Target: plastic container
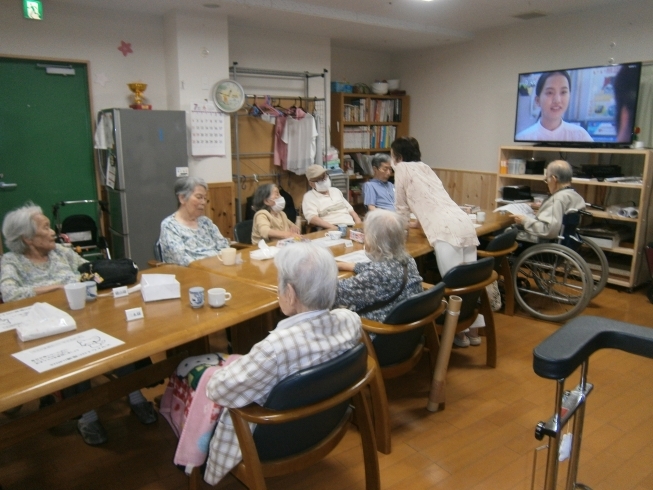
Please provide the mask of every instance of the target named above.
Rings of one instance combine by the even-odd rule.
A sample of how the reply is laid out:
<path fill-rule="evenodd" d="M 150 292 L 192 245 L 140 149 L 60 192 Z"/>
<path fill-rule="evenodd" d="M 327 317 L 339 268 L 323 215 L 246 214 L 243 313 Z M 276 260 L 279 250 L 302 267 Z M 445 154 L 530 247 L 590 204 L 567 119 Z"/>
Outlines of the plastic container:
<path fill-rule="evenodd" d="M 350 84 L 343 82 L 331 82 L 331 91 L 333 92 L 346 93 L 351 93 L 353 92 L 353 88 Z"/>

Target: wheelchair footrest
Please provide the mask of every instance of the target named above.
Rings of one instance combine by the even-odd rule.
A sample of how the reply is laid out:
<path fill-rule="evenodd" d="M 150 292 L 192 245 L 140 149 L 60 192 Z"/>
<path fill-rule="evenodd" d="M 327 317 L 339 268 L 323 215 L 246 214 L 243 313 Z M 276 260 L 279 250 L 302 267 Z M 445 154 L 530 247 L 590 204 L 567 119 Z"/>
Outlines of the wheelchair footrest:
<path fill-rule="evenodd" d="M 594 387 L 591 383 L 586 383 L 584 392 L 579 384 L 574 390 L 564 392 L 560 411 L 561 419 L 559 424 L 555 413 L 547 422 L 540 421 L 537 425 L 535 431 L 535 436 L 537 440 L 542 440 L 544 436 L 554 437 L 559 433 L 576 411 L 585 401 L 587 397 Z"/>

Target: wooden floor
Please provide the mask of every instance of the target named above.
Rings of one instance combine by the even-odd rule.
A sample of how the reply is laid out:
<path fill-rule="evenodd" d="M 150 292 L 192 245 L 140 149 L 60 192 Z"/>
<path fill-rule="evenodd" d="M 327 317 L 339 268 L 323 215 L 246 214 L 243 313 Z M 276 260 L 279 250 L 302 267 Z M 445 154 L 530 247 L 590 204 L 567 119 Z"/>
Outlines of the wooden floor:
<path fill-rule="evenodd" d="M 433 414 L 425 410 L 429 379 L 425 362 L 409 375 L 387 383 L 393 427 L 393 453 L 379 456 L 383 489 L 484 489 L 529 490 L 534 449 L 541 444 L 533 436 L 536 423 L 551 416 L 555 383 L 537 377 L 532 371 L 532 348 L 559 327 L 522 316 L 509 317 L 497 313 L 499 362 L 495 370 L 484 366 L 484 347 L 453 350 L 449 374 L 446 410 Z M 187 484 L 185 476 L 171 464 L 177 441 L 164 419 L 151 426 L 141 426 L 122 400 L 99 408 L 100 416 L 109 434 L 110 443 L 98 448 L 90 448 L 83 443 L 71 422 L 31 438 L 0 454 L 0 484 L 4 490 L 47 489 L 122 489 L 126 490 L 183 489 Z M 653 489 L 653 426 L 650 422 L 653 409 L 653 360 L 606 349 L 594 355 L 590 361 L 589 379 L 596 386 L 588 401 L 578 480 L 597 490 Z M 352 429 L 329 458 L 302 473 L 268 480 L 269 489 L 290 490 L 317 489 L 363 489 L 362 455 L 356 432 Z M 586 310 L 586 314 L 608 317 L 653 327 L 653 305 L 649 303 L 642 289 L 631 294 L 607 288 Z M 233 490 L 245 488 L 229 475 L 215 488 Z M 536 489 L 542 487 L 545 452 L 541 451 Z M 149 399 L 161 393 L 162 387 L 145 391 Z"/>

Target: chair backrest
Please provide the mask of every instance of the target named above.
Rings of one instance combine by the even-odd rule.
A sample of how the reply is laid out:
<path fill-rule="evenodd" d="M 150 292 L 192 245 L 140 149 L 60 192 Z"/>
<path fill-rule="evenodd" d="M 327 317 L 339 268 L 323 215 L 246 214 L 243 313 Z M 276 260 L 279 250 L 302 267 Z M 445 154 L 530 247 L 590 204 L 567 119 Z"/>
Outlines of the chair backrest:
<path fill-rule="evenodd" d="M 236 241 L 240 243 L 250 244 L 252 243 L 251 239 L 253 224 L 253 219 L 242 221 L 236 224 L 234 230 L 234 236 Z"/>
<path fill-rule="evenodd" d="M 162 256 L 162 251 L 160 243 L 158 239 L 157 239 L 153 247 L 154 257 L 157 262 L 161 262 L 163 261 Z"/>
<path fill-rule="evenodd" d="M 506 229 L 500 234 L 494 237 L 487 245 L 484 250 L 490 252 L 497 252 L 509 249 L 515 242 L 520 229 L 513 227 L 511 227 Z M 503 256 L 499 257 L 495 257 L 495 270 L 498 270 L 501 266 L 501 261 Z"/>
<path fill-rule="evenodd" d="M 352 349 L 322 364 L 301 370 L 289 376 L 277 384 L 270 393 L 263 407 L 275 410 L 286 410 L 314 404 L 327 399 L 347 389 L 365 375 L 367 367 L 367 348 L 361 343 Z M 288 423 L 275 425 L 257 425 L 253 435 L 259 457 L 262 462 L 284 458 L 301 452 L 314 446 L 327 437 L 348 414 L 349 402 L 348 400 L 321 413 Z"/>
<path fill-rule="evenodd" d="M 559 243 L 576 251 L 580 248 L 582 242 L 577 232 L 577 229 L 581 219 L 581 213 L 576 210 L 573 210 L 563 216 L 561 232 L 558 241 Z"/>
<path fill-rule="evenodd" d="M 465 263 L 454 267 L 448 271 L 442 279 L 447 288 L 462 288 L 476 284 L 486 280 L 491 276 L 494 270 L 494 260 L 491 256 L 477 260 L 476 262 Z M 461 294 L 462 302 L 459 321 L 468 319 L 473 313 L 476 308 L 481 292 L 480 290 L 471 293 Z"/>
<path fill-rule="evenodd" d="M 94 219 L 87 215 L 81 214 L 74 215 L 70 215 L 63 220 L 61 227 L 61 232 L 69 236 L 70 240 L 74 245 L 83 246 L 97 245 L 97 226 Z"/>
<path fill-rule="evenodd" d="M 388 314 L 383 323 L 390 325 L 409 324 L 425 318 L 439 308 L 444 295 L 445 283 L 440 283 L 431 288 L 410 297 L 397 304 Z M 374 349 L 380 366 L 383 367 L 398 363 L 411 357 L 423 335 L 425 326 L 423 326 L 412 330 L 396 334 L 385 335 L 377 334 L 373 340 Z"/>

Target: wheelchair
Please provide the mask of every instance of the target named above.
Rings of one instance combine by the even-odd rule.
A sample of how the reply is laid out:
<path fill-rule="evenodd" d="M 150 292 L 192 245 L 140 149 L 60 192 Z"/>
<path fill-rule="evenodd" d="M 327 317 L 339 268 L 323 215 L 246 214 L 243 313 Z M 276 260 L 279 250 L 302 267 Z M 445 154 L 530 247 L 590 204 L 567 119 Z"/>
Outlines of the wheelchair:
<path fill-rule="evenodd" d="M 95 200 L 80 200 L 76 201 L 60 201 L 52 206 L 55 226 L 56 240 L 59 243 L 70 243 L 73 249 L 84 258 L 88 260 L 94 260 L 100 258 L 111 258 L 106 239 L 98 233 L 98 228 L 95 221 L 92 217 L 85 214 L 76 214 L 68 216 L 61 221 L 59 215 L 59 211 L 61 207 L 69 205 L 84 204 L 91 204 L 95 203 L 99 206 L 100 212 L 105 211 L 104 202 Z"/>
<path fill-rule="evenodd" d="M 513 258 L 511 268 L 515 299 L 522 309 L 534 317 L 546 321 L 560 322 L 565 321 L 581 313 L 593 298 L 601 292 L 607 283 L 609 271 L 607 258 L 601 248 L 590 239 L 583 238 L 576 232 L 582 215 L 592 215 L 584 211 L 573 210 L 564 217 L 560 235 L 557 240 L 545 242 L 521 230 L 517 237 L 518 241 L 529 243 L 519 255 Z"/>

